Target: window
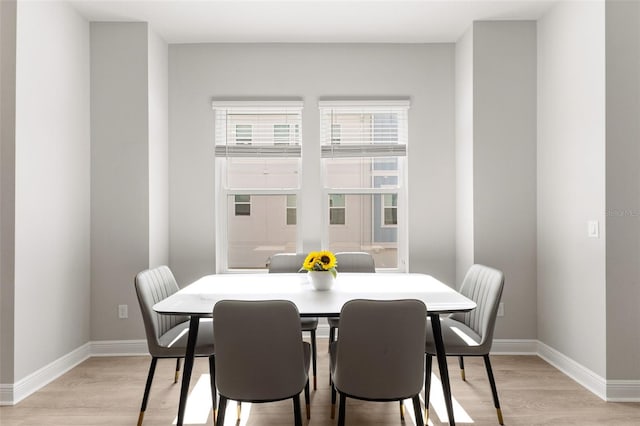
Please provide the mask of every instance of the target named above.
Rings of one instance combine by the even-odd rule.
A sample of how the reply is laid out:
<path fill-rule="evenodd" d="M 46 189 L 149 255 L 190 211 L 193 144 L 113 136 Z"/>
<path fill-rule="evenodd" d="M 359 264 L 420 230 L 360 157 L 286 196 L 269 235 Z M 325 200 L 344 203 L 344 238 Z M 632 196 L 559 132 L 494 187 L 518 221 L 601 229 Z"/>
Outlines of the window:
<path fill-rule="evenodd" d="M 279 252 L 297 252 L 297 221 L 296 195 L 299 191 L 300 181 L 301 101 L 214 101 L 215 123 L 216 199 L 216 263 L 219 272 L 243 269 L 264 269 L 267 259 L 273 254 Z"/>
<path fill-rule="evenodd" d="M 286 225 L 297 225 L 297 199 L 296 195 L 286 195 Z"/>
<path fill-rule="evenodd" d="M 250 144 L 252 141 L 252 125 L 248 124 L 235 124 L 235 142 L 238 144 Z"/>
<path fill-rule="evenodd" d="M 383 220 L 382 226 L 397 226 L 398 223 L 397 218 L 397 194 L 383 194 L 383 212 L 382 214 Z"/>
<path fill-rule="evenodd" d="M 332 123 L 331 126 L 331 140 L 332 144 L 339 144 L 341 140 L 341 124 Z"/>
<path fill-rule="evenodd" d="M 329 194 L 329 221 L 330 225 L 345 225 L 346 210 L 345 199 L 345 194 Z"/>
<path fill-rule="evenodd" d="M 302 169 L 302 101 L 239 101 L 217 100 L 213 102 L 215 121 L 215 194 L 216 266 L 217 272 L 257 269 L 264 270 L 268 257 L 279 252 L 299 252 L 317 247 L 335 251 L 365 251 L 373 254 L 378 268 L 406 270 L 407 247 L 406 166 L 408 101 L 320 101 L 319 114 L 313 113 L 304 120 L 318 119 L 319 135 L 313 135 L 305 149 L 305 170 Z M 320 151 L 315 145 L 320 138 Z M 304 234 L 298 232 L 304 226 Z"/>
<path fill-rule="evenodd" d="M 275 124 L 273 128 L 274 142 L 277 145 L 296 143 L 299 138 L 299 125 L 292 126 L 289 124 Z"/>
<path fill-rule="evenodd" d="M 320 101 L 321 136 L 321 154 L 323 166 L 323 187 L 328 196 L 328 224 L 333 225 L 345 225 L 337 227 L 329 226 L 324 244 L 332 251 L 366 251 L 374 256 L 378 268 L 401 268 L 407 252 L 406 188 L 404 184 L 406 173 L 406 150 L 408 137 L 408 101 Z"/>
<path fill-rule="evenodd" d="M 250 216 L 251 212 L 251 199 L 250 195 L 234 195 L 235 203 L 235 216 Z"/>

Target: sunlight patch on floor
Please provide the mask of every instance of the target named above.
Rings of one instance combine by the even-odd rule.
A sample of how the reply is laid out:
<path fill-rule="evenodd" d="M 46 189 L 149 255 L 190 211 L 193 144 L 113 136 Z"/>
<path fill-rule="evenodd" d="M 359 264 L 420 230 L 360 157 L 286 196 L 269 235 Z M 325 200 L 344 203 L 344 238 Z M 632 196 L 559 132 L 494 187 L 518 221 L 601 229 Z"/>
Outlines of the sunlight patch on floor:
<path fill-rule="evenodd" d="M 209 374 L 202 374 L 199 378 L 188 397 L 185 411 L 184 424 L 195 425 L 206 424 L 212 410 L 212 402 L 210 382 L 210 378 Z M 177 424 L 177 417 L 173 419 L 173 424 Z M 235 410 L 232 417 L 235 421 Z"/>
<path fill-rule="evenodd" d="M 209 374 L 202 374 L 199 378 L 188 397 L 185 411 L 184 424 L 193 425 L 207 424 L 207 420 L 211 414 L 212 404 Z M 430 404 L 430 417 L 435 413 L 441 422 L 448 423 L 448 418 L 441 383 L 438 377 L 432 374 L 431 381 Z M 236 401 L 228 401 L 226 409 L 225 424 L 219 426 L 246 426 L 251 412 L 251 403 L 242 403 L 240 423 L 236 420 L 237 406 Z M 454 396 L 452 400 L 455 418 L 457 423 L 474 423 L 474 421 Z M 411 399 L 402 401 L 405 407 L 405 416 L 411 425 L 417 425 Z M 433 426 L 433 422 L 429 419 L 426 426 Z M 177 424 L 177 417 L 173 419 L 173 424 Z M 423 399 L 422 392 L 419 398 Z"/>
<path fill-rule="evenodd" d="M 405 424 L 416 425 L 417 425 L 415 414 L 412 401 L 411 399 L 407 399 L 403 401 L 405 420 Z M 407 422 L 408 419 L 411 422 Z"/>
<path fill-rule="evenodd" d="M 224 426 L 246 426 L 247 423 L 250 416 L 251 408 L 251 403 L 244 402 L 241 406 L 241 415 L 240 422 L 237 422 L 237 402 L 235 401 L 228 400 L 226 409 L 225 413 L 225 417 Z"/>
<path fill-rule="evenodd" d="M 441 381 L 433 374 L 431 375 L 430 408 L 430 418 L 433 414 L 433 410 L 441 422 L 448 423 L 448 416 L 444 399 Z M 457 400 L 452 395 L 452 401 L 455 419 L 456 423 L 474 423 L 473 420 Z M 429 419 L 429 425 L 433 425 Z M 422 399 L 424 394 L 420 394 Z"/>

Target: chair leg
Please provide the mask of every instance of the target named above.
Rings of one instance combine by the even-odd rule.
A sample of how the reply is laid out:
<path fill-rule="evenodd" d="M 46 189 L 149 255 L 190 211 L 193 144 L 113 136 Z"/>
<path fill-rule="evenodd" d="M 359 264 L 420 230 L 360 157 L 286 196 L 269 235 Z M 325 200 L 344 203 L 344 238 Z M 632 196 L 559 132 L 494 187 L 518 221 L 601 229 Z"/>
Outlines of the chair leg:
<path fill-rule="evenodd" d="M 419 398 L 419 394 L 416 394 L 412 399 L 413 402 L 414 412 L 416 420 L 416 426 L 424 426 L 424 422 L 423 420 L 420 402 Z"/>
<path fill-rule="evenodd" d="M 216 421 L 217 426 L 218 425 L 224 425 L 225 420 L 226 406 L 227 402 L 227 398 L 221 395 L 220 396 L 218 408 L 218 413 Z"/>
<path fill-rule="evenodd" d="M 329 336 L 329 344 L 333 342 L 335 339 L 335 332 L 336 328 L 334 327 L 330 327 Z"/>
<path fill-rule="evenodd" d="M 214 426 L 216 425 L 217 406 L 217 391 L 215 381 L 215 356 L 212 354 L 209 358 L 210 382 L 212 397 L 213 421 Z"/>
<path fill-rule="evenodd" d="M 316 390 L 317 388 L 317 351 L 316 332 L 315 330 L 311 330 L 311 337 L 312 357 L 312 361 L 313 383 L 313 389 Z"/>
<path fill-rule="evenodd" d="M 241 401 L 237 401 L 236 410 L 236 418 L 238 423 L 240 422 L 241 416 L 241 411 L 242 406 L 241 405 Z"/>
<path fill-rule="evenodd" d="M 310 405 L 309 386 L 309 380 L 307 380 L 305 386 L 304 391 L 305 403 L 306 417 L 308 421 L 310 418 Z"/>
<path fill-rule="evenodd" d="M 463 381 L 466 381 L 466 378 L 464 364 L 464 360 L 463 356 L 459 356 L 459 362 L 461 377 Z"/>
<path fill-rule="evenodd" d="M 176 358 L 176 367 L 174 379 L 174 383 L 176 383 L 178 382 L 180 369 L 181 358 Z"/>
<path fill-rule="evenodd" d="M 496 410 L 498 418 L 499 424 L 503 426 L 503 418 L 499 402 L 497 390 L 493 373 L 489 357 L 489 354 L 483 356 L 488 377 L 491 387 L 494 403 Z"/>
<path fill-rule="evenodd" d="M 137 424 L 139 426 L 141 426 L 143 421 L 144 416 L 148 401 L 148 399 L 156 367 L 158 358 L 152 357 L 149 369 L 144 393 L 140 412 Z"/>
<path fill-rule="evenodd" d="M 333 419 L 335 418 L 335 414 L 336 394 L 336 390 L 335 386 L 332 385 L 331 388 L 331 414 L 330 418 Z"/>
<path fill-rule="evenodd" d="M 343 392 L 342 394 L 341 392 L 340 397 L 339 415 L 338 422 L 338 426 L 345 426 L 345 421 L 346 421 L 345 417 L 346 405 L 346 396 Z"/>
<path fill-rule="evenodd" d="M 301 416 L 300 401 L 298 393 L 297 395 L 296 395 L 292 398 L 293 400 L 294 410 L 295 426 L 302 426 L 302 420 Z"/>
<path fill-rule="evenodd" d="M 403 423 L 405 419 L 404 413 L 405 409 L 404 408 L 403 400 L 399 400 L 400 418 Z"/>
<path fill-rule="evenodd" d="M 432 356 L 428 354 L 426 355 L 425 378 L 425 393 L 424 400 L 425 408 L 424 423 L 428 423 L 429 414 L 430 388 L 432 368 Z"/>

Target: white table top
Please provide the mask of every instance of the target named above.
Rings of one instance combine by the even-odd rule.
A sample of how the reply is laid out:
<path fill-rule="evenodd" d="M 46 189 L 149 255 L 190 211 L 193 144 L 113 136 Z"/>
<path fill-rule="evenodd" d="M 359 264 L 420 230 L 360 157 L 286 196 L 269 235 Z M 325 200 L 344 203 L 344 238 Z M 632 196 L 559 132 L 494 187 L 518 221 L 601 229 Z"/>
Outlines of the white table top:
<path fill-rule="evenodd" d="M 225 299 L 248 300 L 282 299 L 294 302 L 302 316 L 326 317 L 338 316 L 344 303 L 357 298 L 384 300 L 405 299 L 418 299 L 423 301 L 430 313 L 466 312 L 476 307 L 475 303 L 440 281 L 428 275 L 415 273 L 339 273 L 331 290 L 325 291 L 314 290 L 305 274 L 262 274 L 221 274 L 205 276 L 153 306 L 154 310 L 159 313 L 210 316 L 216 302 Z"/>

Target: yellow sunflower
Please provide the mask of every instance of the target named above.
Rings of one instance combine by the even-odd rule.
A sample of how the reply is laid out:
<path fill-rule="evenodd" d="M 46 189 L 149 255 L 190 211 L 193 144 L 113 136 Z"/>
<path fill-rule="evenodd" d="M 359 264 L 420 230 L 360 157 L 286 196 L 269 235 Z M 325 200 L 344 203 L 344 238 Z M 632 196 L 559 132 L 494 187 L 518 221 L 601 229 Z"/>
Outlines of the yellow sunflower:
<path fill-rule="evenodd" d="M 337 263 L 336 257 L 332 252 L 328 251 L 322 251 L 317 253 L 317 258 L 322 267 L 323 270 L 329 270 L 335 267 Z"/>
<path fill-rule="evenodd" d="M 301 270 L 314 271 L 331 271 L 335 278 L 337 270 L 336 272 L 337 261 L 335 256 L 332 252 L 328 251 L 320 251 L 318 252 L 310 252 L 307 256 L 302 266 Z"/>
<path fill-rule="evenodd" d="M 310 252 L 307 256 L 303 264 L 303 268 L 307 270 L 314 270 L 315 265 L 317 261 L 317 252 Z"/>

